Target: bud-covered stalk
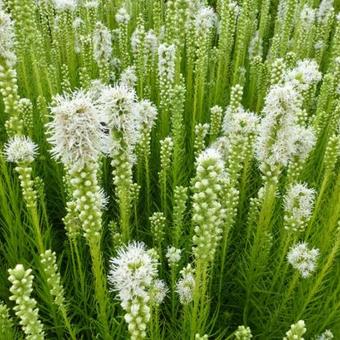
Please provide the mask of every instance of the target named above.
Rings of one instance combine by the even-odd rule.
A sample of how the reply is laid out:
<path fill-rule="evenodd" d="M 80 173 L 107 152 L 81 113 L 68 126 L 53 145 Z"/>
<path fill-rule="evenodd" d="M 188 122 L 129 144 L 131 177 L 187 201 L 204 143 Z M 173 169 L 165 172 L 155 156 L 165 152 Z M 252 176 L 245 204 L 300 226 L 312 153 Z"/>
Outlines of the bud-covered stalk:
<path fill-rule="evenodd" d="M 19 264 L 13 269 L 9 269 L 10 276 L 8 278 L 12 285 L 11 286 L 10 291 L 12 294 L 10 298 L 11 300 L 15 301 L 16 305 L 14 309 L 20 320 L 20 323 L 27 338 L 33 340 L 44 340 L 44 335 L 43 326 L 39 318 L 39 309 L 36 307 L 37 303 L 35 299 L 30 296 L 33 290 L 33 279 L 32 270 L 30 269 L 25 270 L 24 265 Z"/>

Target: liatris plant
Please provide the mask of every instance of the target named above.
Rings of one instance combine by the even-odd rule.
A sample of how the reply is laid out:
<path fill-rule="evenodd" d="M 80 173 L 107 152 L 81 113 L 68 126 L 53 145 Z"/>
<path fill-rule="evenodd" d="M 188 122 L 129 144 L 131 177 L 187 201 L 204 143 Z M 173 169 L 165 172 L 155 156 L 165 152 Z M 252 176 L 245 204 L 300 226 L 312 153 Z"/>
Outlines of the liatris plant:
<path fill-rule="evenodd" d="M 192 340 L 307 339 L 340 339 L 340 203 L 340 4 L 338 0 L 133 0 L 0 0 L 0 288 L 0 339 L 188 339 Z"/>

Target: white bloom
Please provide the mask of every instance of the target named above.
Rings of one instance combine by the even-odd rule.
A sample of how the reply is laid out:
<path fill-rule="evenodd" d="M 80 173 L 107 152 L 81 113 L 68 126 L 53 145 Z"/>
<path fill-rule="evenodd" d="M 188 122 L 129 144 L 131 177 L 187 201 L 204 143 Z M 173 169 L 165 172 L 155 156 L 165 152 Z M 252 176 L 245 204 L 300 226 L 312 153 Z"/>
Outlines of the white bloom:
<path fill-rule="evenodd" d="M 0 57 L 4 58 L 6 62 L 7 62 L 9 66 L 14 66 L 16 62 L 16 57 L 14 52 L 14 30 L 13 23 L 9 15 L 4 11 L 0 8 Z"/>
<path fill-rule="evenodd" d="M 172 82 L 174 80 L 175 70 L 175 61 L 176 49 L 175 45 L 173 45 L 161 44 L 158 49 L 158 70 L 160 77 L 165 77 L 168 81 Z"/>
<path fill-rule="evenodd" d="M 314 48 L 317 50 L 319 50 L 323 48 L 324 46 L 324 42 L 321 40 L 317 41 L 314 45 Z"/>
<path fill-rule="evenodd" d="M 259 118 L 253 113 L 245 110 L 240 105 L 236 110 L 232 110 L 230 107 L 226 110 L 225 115 L 223 122 L 223 134 L 228 138 L 229 138 L 231 142 L 238 142 L 245 139 L 250 136 L 256 134 L 258 126 Z"/>
<path fill-rule="evenodd" d="M 286 82 L 291 82 L 296 85 L 298 89 L 304 91 L 314 84 L 318 83 L 321 80 L 322 76 L 319 70 L 319 66 L 315 60 L 307 59 L 299 60 L 296 67 L 290 71 L 288 73 L 285 78 Z"/>
<path fill-rule="evenodd" d="M 75 9 L 77 6 L 77 0 L 53 0 L 55 8 L 62 11 L 65 10 L 75 10 Z"/>
<path fill-rule="evenodd" d="M 217 16 L 212 7 L 201 7 L 197 13 L 196 16 L 195 22 L 195 26 L 197 34 L 201 34 L 202 32 L 206 32 L 211 29 L 215 26 L 217 25 Z"/>
<path fill-rule="evenodd" d="M 293 156 L 297 157 L 302 161 L 306 159 L 311 151 L 314 147 L 316 143 L 316 139 L 314 131 L 311 127 L 306 127 L 308 128 L 302 127 L 297 125 L 293 128 L 295 137 L 294 143 L 294 147 Z"/>
<path fill-rule="evenodd" d="M 151 288 L 151 298 L 155 304 L 160 305 L 163 301 L 166 296 L 167 292 L 168 294 L 168 289 L 166 283 L 162 280 L 156 279 L 153 283 L 152 287 Z"/>
<path fill-rule="evenodd" d="M 121 24 L 125 24 L 126 26 L 130 20 L 130 15 L 129 15 L 124 7 L 121 7 L 116 14 L 115 18 L 117 22 L 117 23 Z"/>
<path fill-rule="evenodd" d="M 141 242 L 134 242 L 119 249 L 116 257 L 110 260 L 110 269 L 108 279 L 118 293 L 123 305 L 126 302 L 138 296 L 144 297 L 148 296 L 148 289 L 151 288 L 157 274 L 157 262 L 146 249 L 145 244 Z"/>
<path fill-rule="evenodd" d="M 306 4 L 305 4 L 300 14 L 300 18 L 305 27 L 308 28 L 313 24 L 316 18 L 316 10 L 310 7 Z"/>
<path fill-rule="evenodd" d="M 297 116 L 300 110 L 301 101 L 299 94 L 291 83 L 284 83 L 286 84 L 272 86 L 266 98 L 265 105 L 263 110 L 265 115 L 261 120 L 259 128 L 259 133 L 256 140 L 255 150 L 257 159 L 261 162 L 261 170 L 264 171 L 267 165 L 271 168 L 278 166 L 286 166 L 296 151 L 296 137 L 295 135 L 297 123 Z"/>
<path fill-rule="evenodd" d="M 292 265 L 294 269 L 298 270 L 303 278 L 308 278 L 316 269 L 316 262 L 319 255 L 319 249 L 313 248 L 308 250 L 308 244 L 303 242 L 297 244 L 292 246 L 289 251 L 287 256 L 288 262 Z"/>
<path fill-rule="evenodd" d="M 329 16 L 330 13 L 334 11 L 333 4 L 334 1 L 332 0 L 322 0 L 320 4 L 319 8 L 316 15 L 319 22 L 325 24 Z"/>
<path fill-rule="evenodd" d="M 139 107 L 139 112 L 141 121 L 144 126 L 149 130 L 151 130 L 155 123 L 158 114 L 156 106 L 149 100 L 145 99 L 146 100 L 143 100 L 138 103 Z"/>
<path fill-rule="evenodd" d="M 6 144 L 4 152 L 7 159 L 7 161 L 16 163 L 21 162 L 26 162 L 30 163 L 33 162 L 37 152 L 37 146 L 29 137 L 21 136 L 12 137 Z"/>
<path fill-rule="evenodd" d="M 181 254 L 182 250 L 174 247 L 175 246 L 170 246 L 172 247 L 168 247 L 166 255 L 166 259 L 167 258 L 170 265 L 174 265 L 178 263 L 179 262 L 181 258 Z"/>
<path fill-rule="evenodd" d="M 136 70 L 135 66 L 130 66 L 123 70 L 123 71 L 120 76 L 120 84 L 123 85 L 133 88 L 134 88 L 137 82 Z"/>
<path fill-rule="evenodd" d="M 123 84 L 119 84 L 112 87 L 104 87 L 102 91 L 101 95 L 98 100 L 98 103 L 108 119 L 108 124 L 110 129 L 119 131 L 124 132 L 129 132 L 134 126 L 140 119 L 139 114 L 135 91 L 131 88 Z"/>
<path fill-rule="evenodd" d="M 176 287 L 176 292 L 179 294 L 180 302 L 185 305 L 190 303 L 193 299 L 193 295 L 195 287 L 195 283 L 194 272 L 190 264 L 188 264 L 187 267 L 183 268 L 180 273 L 181 273 L 181 279 L 177 282 Z"/>
<path fill-rule="evenodd" d="M 82 5 L 86 8 L 90 9 L 94 9 L 98 7 L 99 5 L 99 1 L 97 0 L 89 0 L 87 1 Z"/>
<path fill-rule="evenodd" d="M 294 230 L 303 229 L 311 215 L 315 196 L 315 191 L 312 189 L 310 189 L 304 184 L 297 183 L 290 186 L 284 198 L 285 220 L 287 224 L 288 224 L 286 228 L 291 228 Z"/>
<path fill-rule="evenodd" d="M 150 29 L 146 34 L 145 37 L 145 47 L 150 51 L 152 55 L 155 55 L 157 52 L 159 45 L 159 41 L 156 35 L 153 30 Z"/>
<path fill-rule="evenodd" d="M 125 85 L 120 84 L 112 87 L 105 87 L 102 91 L 101 95 L 98 100 L 98 105 L 107 118 L 107 123 L 110 130 L 111 137 L 109 140 L 109 148 L 111 151 L 117 148 L 121 147 L 121 141 L 123 141 L 126 147 L 132 164 L 134 160 L 134 148 L 138 142 L 141 134 L 141 127 L 142 123 L 135 91 L 131 88 Z"/>
<path fill-rule="evenodd" d="M 51 111 L 53 120 L 47 124 L 49 138 L 47 139 L 52 145 L 52 153 L 56 159 L 61 160 L 65 165 L 72 166 L 83 166 L 88 162 L 97 161 L 104 147 L 105 133 L 103 123 L 106 119 L 93 103 L 90 96 L 81 90 L 70 95 L 58 96 L 55 97 Z"/>
<path fill-rule="evenodd" d="M 224 163 L 222 159 L 221 154 L 215 148 L 211 147 L 209 148 L 208 148 L 202 152 L 200 154 L 197 159 L 197 175 L 201 172 L 211 164 L 213 164 L 220 173 L 222 173 L 224 168 Z"/>
<path fill-rule="evenodd" d="M 97 63 L 109 62 L 112 52 L 112 39 L 110 31 L 100 22 L 97 22 L 96 25 L 93 36 L 93 49 L 94 59 L 95 59 Z"/>
<path fill-rule="evenodd" d="M 332 330 L 325 330 L 321 335 L 317 336 L 315 340 L 330 340 L 334 339 L 334 336 L 332 332 L 330 331 Z"/>

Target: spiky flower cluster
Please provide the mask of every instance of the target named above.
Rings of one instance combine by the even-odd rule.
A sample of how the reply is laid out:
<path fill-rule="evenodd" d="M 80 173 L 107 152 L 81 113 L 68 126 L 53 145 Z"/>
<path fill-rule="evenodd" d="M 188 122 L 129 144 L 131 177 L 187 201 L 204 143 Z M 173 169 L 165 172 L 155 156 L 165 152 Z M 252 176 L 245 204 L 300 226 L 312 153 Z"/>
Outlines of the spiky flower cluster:
<path fill-rule="evenodd" d="M 160 287 L 160 282 L 156 280 L 157 276 L 157 262 L 153 256 L 147 251 L 144 243 L 137 242 L 133 242 L 119 249 L 116 257 L 111 259 L 110 264 L 109 281 L 113 286 L 113 290 L 118 292 L 122 308 L 126 311 L 125 320 L 128 324 L 128 328 L 132 339 L 140 339 L 146 337 L 146 329 L 151 315 L 152 293 L 153 289 L 158 289 L 158 295 L 155 301 L 160 302 L 162 295 L 164 295 L 164 286 Z"/>
<path fill-rule="evenodd" d="M 248 327 L 241 325 L 242 326 L 238 326 L 238 327 L 234 334 L 236 340 L 249 340 L 253 338 L 250 327 Z"/>
<path fill-rule="evenodd" d="M 297 120 L 298 114 L 300 110 L 301 102 L 300 95 L 291 83 L 283 83 L 285 84 L 272 86 L 266 98 L 265 106 L 263 110 L 265 114 L 260 123 L 259 132 L 256 142 L 255 149 L 257 158 L 260 162 L 260 167 L 263 173 L 268 176 L 275 175 L 275 169 L 278 170 L 282 167 L 287 166 L 290 160 L 299 153 L 299 150 L 305 154 L 308 147 L 303 143 L 304 147 L 300 146 L 303 142 L 302 138 L 304 130 L 298 125 Z M 313 143 L 308 142 L 308 146 Z"/>
<path fill-rule="evenodd" d="M 8 162 L 19 163 L 26 163 L 28 164 L 33 162 L 37 153 L 37 146 L 29 137 L 23 136 L 14 136 L 6 143 L 4 152 Z"/>
<path fill-rule="evenodd" d="M 313 85 L 318 83 L 321 79 L 321 74 L 319 70 L 319 66 L 315 60 L 306 59 L 304 60 L 300 60 L 297 62 L 297 66 L 288 72 L 285 77 L 285 81 L 290 82 L 295 86 L 296 86 L 299 91 L 305 91 L 309 89 Z"/>
<path fill-rule="evenodd" d="M 197 160 L 197 173 L 193 185 L 194 194 L 193 197 L 193 214 L 192 218 L 194 225 L 195 234 L 193 238 L 194 247 L 193 250 L 196 258 L 205 261 L 212 261 L 222 232 L 222 226 L 225 215 L 225 211 L 222 207 L 219 195 L 221 191 L 222 176 L 224 171 L 223 162 L 219 153 L 214 149 L 210 148 L 201 153 Z"/>
<path fill-rule="evenodd" d="M 305 322 L 302 320 L 300 320 L 296 323 L 291 325 L 291 326 L 290 330 L 286 332 L 286 336 L 282 339 L 285 340 L 304 340 L 303 336 L 306 332 L 307 330 L 305 326 Z"/>
<path fill-rule="evenodd" d="M 288 188 L 287 192 L 284 198 L 284 207 L 285 213 L 284 217 L 285 223 L 285 229 L 295 232 L 296 231 L 303 231 L 311 215 L 315 195 L 315 191 L 313 189 L 309 189 L 305 184 L 298 183 L 292 185 Z"/>
<path fill-rule="evenodd" d="M 292 265 L 294 269 L 298 270 L 303 278 L 309 277 L 316 269 L 316 263 L 319 256 L 319 249 L 313 248 L 309 249 L 307 243 L 302 242 L 292 246 L 289 251 L 287 257 L 288 262 Z"/>
<path fill-rule="evenodd" d="M 154 305 L 159 306 L 164 300 L 168 292 L 168 288 L 166 284 L 163 280 L 157 279 L 153 282 L 153 284 L 150 290 L 150 295 L 151 303 Z"/>
<path fill-rule="evenodd" d="M 39 311 L 36 305 L 36 300 L 30 296 L 33 290 L 32 286 L 33 282 L 33 275 L 31 274 L 32 270 L 30 269 L 25 270 L 24 265 L 19 264 L 13 269 L 8 269 L 10 275 L 8 278 L 12 285 L 10 289 L 12 295 L 9 299 L 15 301 L 16 305 L 14 309 L 22 327 L 27 339 L 32 340 L 44 340 L 44 335 L 43 326 L 38 315 Z"/>
<path fill-rule="evenodd" d="M 178 293 L 180 301 L 181 304 L 186 305 L 193 301 L 193 296 L 195 288 L 196 282 L 195 283 L 194 271 L 190 264 L 189 264 L 180 271 L 181 277 L 177 283 L 176 286 L 176 292 Z"/>
<path fill-rule="evenodd" d="M 111 150 L 118 148 L 128 148 L 129 152 L 132 153 L 134 147 L 138 141 L 139 138 L 141 121 L 139 113 L 139 107 L 136 98 L 136 93 L 132 88 L 122 84 L 103 88 L 100 96 L 98 102 L 106 118 L 109 129 L 110 129 L 112 140 Z M 121 145 L 122 142 L 125 145 Z"/>
<path fill-rule="evenodd" d="M 16 62 L 16 56 L 14 52 L 14 35 L 13 24 L 11 19 L 9 15 L 0 7 L 0 66 L 4 61 L 8 66 L 13 67 Z"/>
<path fill-rule="evenodd" d="M 102 113 L 94 104 L 89 94 L 80 90 L 70 95 L 66 94 L 62 96 L 55 97 L 51 111 L 52 117 L 52 121 L 47 124 L 48 132 L 48 140 L 52 145 L 51 151 L 54 157 L 62 162 L 66 167 L 73 168 L 81 168 L 92 162 L 96 162 L 105 148 L 105 141 L 106 137 L 104 128 L 102 123 L 106 121 Z"/>
<path fill-rule="evenodd" d="M 257 116 L 254 113 L 244 110 L 244 107 L 238 106 L 235 110 L 230 107 L 226 110 L 223 123 L 223 135 L 227 138 L 227 142 L 230 146 L 234 145 L 248 143 L 246 144 L 251 145 L 257 132 L 259 120 Z M 224 153 L 228 150 L 224 150 L 223 149 Z"/>
<path fill-rule="evenodd" d="M 107 62 L 110 60 L 112 51 L 112 40 L 111 35 L 109 31 L 101 22 L 97 22 L 93 37 L 93 50 L 95 59 L 98 63 Z"/>
<path fill-rule="evenodd" d="M 116 14 L 115 18 L 117 22 L 117 23 L 127 25 L 130 20 L 130 16 L 127 11 L 124 7 L 121 7 Z"/>

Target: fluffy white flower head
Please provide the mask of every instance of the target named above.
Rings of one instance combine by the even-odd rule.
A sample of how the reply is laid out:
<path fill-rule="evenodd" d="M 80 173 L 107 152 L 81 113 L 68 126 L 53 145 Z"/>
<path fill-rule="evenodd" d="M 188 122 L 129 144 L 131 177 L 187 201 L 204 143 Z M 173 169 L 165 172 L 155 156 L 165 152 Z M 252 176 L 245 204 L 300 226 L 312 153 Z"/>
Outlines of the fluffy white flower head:
<path fill-rule="evenodd" d="M 313 189 L 309 189 L 306 185 L 301 183 L 297 183 L 290 186 L 284 198 L 285 220 L 287 224 L 287 228 L 295 230 L 304 228 L 306 223 L 311 215 L 315 196 L 315 192 Z"/>
<path fill-rule="evenodd" d="M 149 100 L 145 99 L 141 101 L 140 101 L 138 105 L 139 105 L 139 111 L 142 124 L 149 130 L 151 130 L 155 123 L 158 114 L 156 106 Z"/>
<path fill-rule="evenodd" d="M 195 25 L 197 33 L 202 33 L 202 31 L 206 32 L 207 31 L 213 28 L 213 27 L 217 25 L 217 16 L 212 7 L 204 7 L 204 6 L 199 9 L 197 15 L 196 13 Z"/>
<path fill-rule="evenodd" d="M 90 96 L 86 93 L 82 91 L 78 91 L 70 95 L 60 96 L 54 97 L 54 103 L 51 110 L 53 120 L 47 124 L 49 138 L 47 139 L 52 145 L 52 155 L 63 163 L 68 166 L 82 166 L 89 162 L 97 161 L 104 147 L 105 133 L 103 123 L 106 119 L 93 103 Z"/>
<path fill-rule="evenodd" d="M 9 66 L 13 66 L 16 62 L 16 57 L 13 51 L 14 47 L 14 37 L 13 24 L 11 19 L 9 15 L 4 11 L 0 8 L 0 59 L 5 59 Z"/>
<path fill-rule="evenodd" d="M 235 111 L 229 107 L 226 111 L 225 116 L 223 122 L 223 131 L 224 135 L 230 139 L 230 142 L 237 142 L 241 139 L 243 140 L 248 137 L 255 134 L 257 131 L 259 119 L 254 113 L 244 110 L 240 105 Z"/>
<path fill-rule="evenodd" d="M 158 69 L 160 77 L 164 77 L 170 82 L 174 80 L 175 68 L 175 59 L 176 49 L 175 45 L 173 45 L 161 44 L 158 49 Z"/>
<path fill-rule="evenodd" d="M 296 85 L 299 90 L 304 91 L 314 84 L 318 83 L 321 80 L 322 76 L 317 63 L 315 60 L 305 59 L 297 62 L 297 66 L 293 69 L 289 71 L 285 78 L 286 82 L 291 82 Z"/>
<path fill-rule="evenodd" d="M 127 11 L 123 6 L 122 8 L 120 8 L 116 14 L 115 18 L 117 22 L 117 23 L 121 24 L 125 24 L 126 26 L 130 20 L 130 16 Z"/>
<path fill-rule="evenodd" d="M 153 283 L 151 289 L 151 298 L 154 303 L 158 305 L 160 305 L 164 300 L 168 292 L 168 289 L 166 283 L 162 280 L 156 279 Z"/>
<path fill-rule="evenodd" d="M 316 138 L 314 130 L 310 127 L 303 127 L 298 125 L 292 128 L 294 133 L 295 138 L 293 142 L 294 148 L 293 152 L 292 154 L 300 160 L 302 161 L 306 159 L 311 151 L 314 147 L 316 143 Z"/>
<path fill-rule="evenodd" d="M 130 87 L 129 87 L 124 84 L 120 84 L 112 87 L 104 87 L 98 100 L 99 104 L 104 111 L 108 119 L 108 124 L 110 128 L 122 131 L 128 130 L 131 123 L 131 118 L 137 114 L 136 95 L 135 91 Z"/>
<path fill-rule="evenodd" d="M 177 248 L 173 246 L 169 247 L 168 247 L 166 255 L 166 259 L 167 258 L 170 265 L 175 265 L 179 262 L 181 258 L 181 254 L 182 250 Z"/>
<path fill-rule="evenodd" d="M 144 243 L 140 242 L 134 242 L 119 249 L 116 257 L 111 259 L 110 264 L 109 281 L 118 292 L 122 303 L 126 302 L 136 296 L 140 296 L 145 297 L 147 294 L 146 290 L 150 288 L 157 274 L 157 262 L 153 256 L 147 251 Z"/>
<path fill-rule="evenodd" d="M 296 137 L 297 117 L 300 110 L 301 100 L 298 92 L 291 83 L 286 83 L 282 85 L 276 85 L 271 88 L 266 98 L 265 105 L 263 110 L 265 115 L 261 120 L 255 146 L 256 156 L 261 163 L 261 170 L 265 172 L 268 165 L 270 168 L 286 166 L 292 157 L 296 152 Z"/>
<path fill-rule="evenodd" d="M 308 28 L 313 24 L 316 18 L 316 13 L 315 9 L 312 8 L 305 4 L 300 14 L 300 18 L 305 27 Z"/>
<path fill-rule="evenodd" d="M 224 165 L 221 155 L 217 149 L 210 147 L 205 150 L 198 156 L 197 161 L 197 173 L 199 173 L 203 171 L 208 170 L 212 167 L 217 168 L 218 171 L 221 172 L 223 171 Z"/>
<path fill-rule="evenodd" d="M 94 57 L 97 63 L 108 62 L 110 61 L 112 50 L 112 39 L 110 31 L 100 22 L 97 22 L 96 25 L 93 36 L 93 49 Z"/>
<path fill-rule="evenodd" d="M 181 304 L 186 305 L 193 301 L 193 294 L 195 287 L 195 282 L 194 273 L 193 269 L 189 263 L 187 267 L 183 268 L 180 273 L 181 273 L 181 279 L 177 282 L 176 287 L 176 292 L 178 293 Z"/>
<path fill-rule="evenodd" d="M 77 5 L 77 0 L 53 0 L 54 5 L 56 9 L 61 11 L 66 10 L 71 10 L 71 11 L 76 9 Z"/>
<path fill-rule="evenodd" d="M 25 162 L 29 163 L 33 162 L 35 157 L 37 153 L 37 146 L 29 137 L 21 136 L 15 136 L 10 139 L 5 146 L 5 150 L 4 151 L 7 161 L 16 163 Z"/>
<path fill-rule="evenodd" d="M 289 251 L 287 257 L 288 262 L 292 265 L 294 269 L 298 270 L 303 278 L 309 277 L 316 269 L 316 265 L 317 259 L 319 255 L 319 249 L 313 248 L 308 250 L 308 243 L 302 242 L 292 246 Z"/>
<path fill-rule="evenodd" d="M 136 70 L 135 66 L 130 66 L 123 70 L 123 71 L 120 76 L 120 84 L 123 85 L 133 88 L 134 88 L 136 84 L 138 79 L 137 80 Z"/>

